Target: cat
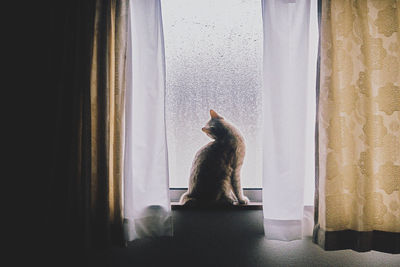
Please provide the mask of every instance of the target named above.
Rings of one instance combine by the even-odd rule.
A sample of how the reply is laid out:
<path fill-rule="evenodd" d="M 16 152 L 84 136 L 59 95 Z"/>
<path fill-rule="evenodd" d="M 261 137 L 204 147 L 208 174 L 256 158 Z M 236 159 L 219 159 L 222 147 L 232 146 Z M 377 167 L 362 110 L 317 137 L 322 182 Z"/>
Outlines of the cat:
<path fill-rule="evenodd" d="M 244 139 L 240 132 L 231 124 L 213 110 L 209 110 L 211 118 L 202 129 L 213 141 L 202 147 L 196 154 L 191 168 L 188 191 L 181 196 L 180 201 L 181 205 L 216 205 L 220 204 L 225 205 L 244 205 L 249 203 L 249 199 L 243 195 L 243 191 L 241 185 L 241 178 L 240 173 L 245 154 L 245 144 Z"/>

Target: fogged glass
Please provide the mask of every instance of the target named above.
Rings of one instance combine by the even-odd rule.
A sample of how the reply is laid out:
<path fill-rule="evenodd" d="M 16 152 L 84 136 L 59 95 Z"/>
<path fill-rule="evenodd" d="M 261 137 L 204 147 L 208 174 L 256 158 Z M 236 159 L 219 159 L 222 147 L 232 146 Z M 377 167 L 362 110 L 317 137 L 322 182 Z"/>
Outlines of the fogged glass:
<path fill-rule="evenodd" d="M 165 45 L 167 90 L 166 95 L 167 130 L 170 174 L 170 187 L 187 187 L 189 178 L 191 165 L 196 152 L 211 140 L 200 130 L 209 119 L 209 110 L 213 109 L 239 128 L 246 140 L 246 153 L 245 160 L 242 170 L 242 186 L 246 188 L 261 188 L 261 144 L 259 135 L 261 130 L 261 118 L 262 54 L 262 25 L 261 2 L 256 0 L 163 0 L 162 5 Z"/>

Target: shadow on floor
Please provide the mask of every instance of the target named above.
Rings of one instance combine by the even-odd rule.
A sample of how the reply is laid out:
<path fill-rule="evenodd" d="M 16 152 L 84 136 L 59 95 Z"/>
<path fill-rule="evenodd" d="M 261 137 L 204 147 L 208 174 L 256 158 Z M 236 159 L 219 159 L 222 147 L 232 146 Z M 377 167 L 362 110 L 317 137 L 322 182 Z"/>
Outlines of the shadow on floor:
<path fill-rule="evenodd" d="M 135 266 L 239 266 L 243 267 L 264 266 L 400 266 L 400 255 L 392 255 L 373 251 L 364 253 L 360 253 L 348 250 L 326 252 L 312 242 L 310 238 L 288 242 L 267 240 L 263 234 L 262 217 L 262 211 L 255 210 L 233 211 L 216 210 L 212 211 L 200 210 L 174 210 L 173 214 L 174 226 L 174 236 L 158 238 L 137 240 L 130 242 L 127 248 L 114 248 L 94 257 L 93 266 Z"/>

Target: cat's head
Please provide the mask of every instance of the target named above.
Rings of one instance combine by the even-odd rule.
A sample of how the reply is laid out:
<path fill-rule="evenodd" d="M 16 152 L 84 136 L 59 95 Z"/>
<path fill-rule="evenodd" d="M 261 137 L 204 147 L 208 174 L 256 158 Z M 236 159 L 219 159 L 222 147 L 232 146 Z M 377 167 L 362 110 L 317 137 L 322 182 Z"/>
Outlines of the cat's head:
<path fill-rule="evenodd" d="M 211 118 L 207 123 L 202 129 L 202 131 L 206 133 L 210 138 L 215 139 L 220 139 L 226 136 L 228 131 L 228 130 L 225 124 L 226 124 L 223 117 L 222 117 L 213 110 L 211 108 L 210 113 Z"/>

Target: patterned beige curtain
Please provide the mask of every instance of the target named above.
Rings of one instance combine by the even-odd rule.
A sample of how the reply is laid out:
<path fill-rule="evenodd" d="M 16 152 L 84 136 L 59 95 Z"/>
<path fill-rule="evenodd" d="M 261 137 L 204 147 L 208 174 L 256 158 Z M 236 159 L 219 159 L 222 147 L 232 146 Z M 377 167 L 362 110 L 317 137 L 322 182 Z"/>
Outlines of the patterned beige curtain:
<path fill-rule="evenodd" d="M 400 253 L 400 0 L 332 0 L 322 1 L 321 22 L 320 94 L 318 118 L 319 174 L 317 190 L 317 215 L 314 240 L 326 249 L 339 249 L 350 248 L 361 251 L 373 249 L 396 253 Z"/>

